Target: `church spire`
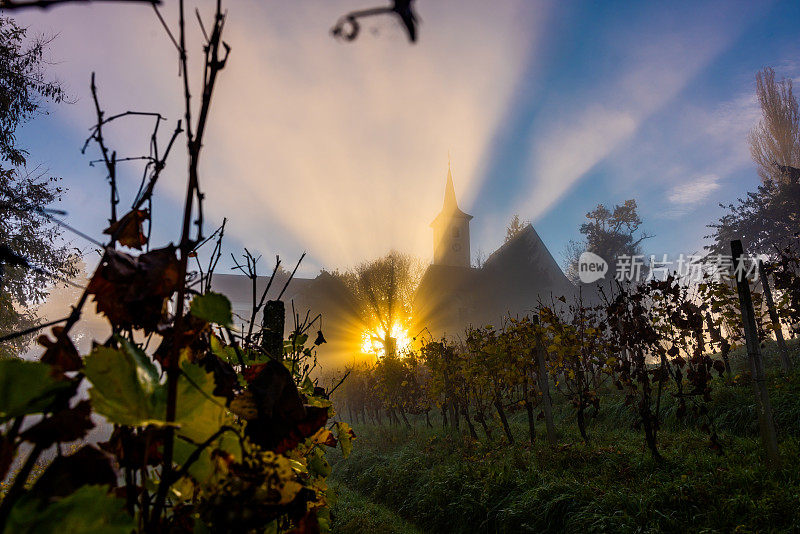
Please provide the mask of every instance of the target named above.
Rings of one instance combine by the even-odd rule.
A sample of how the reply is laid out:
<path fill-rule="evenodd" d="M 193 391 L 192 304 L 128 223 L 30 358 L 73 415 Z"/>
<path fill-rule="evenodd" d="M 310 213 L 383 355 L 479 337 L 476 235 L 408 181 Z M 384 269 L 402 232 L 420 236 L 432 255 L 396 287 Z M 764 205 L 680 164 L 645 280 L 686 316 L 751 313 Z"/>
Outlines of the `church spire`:
<path fill-rule="evenodd" d="M 469 222 L 473 217 L 460 210 L 458 206 L 450 163 L 448 161 L 448 169 L 443 206 L 441 211 L 430 225 L 434 230 L 434 264 L 462 267 L 470 267 L 470 255 Z"/>
<path fill-rule="evenodd" d="M 458 206 L 456 197 L 450 164 L 450 162 L 448 159 L 448 169 L 443 207 L 443 211 L 453 211 L 458 210 Z"/>
<path fill-rule="evenodd" d="M 448 159 L 448 170 L 446 182 L 443 206 L 441 211 L 432 224 L 432 227 L 439 219 L 448 219 L 454 217 L 464 218 L 468 220 L 472 219 L 473 217 L 461 211 L 458 205 L 454 186 L 454 182 L 450 165 L 450 161 Z"/>

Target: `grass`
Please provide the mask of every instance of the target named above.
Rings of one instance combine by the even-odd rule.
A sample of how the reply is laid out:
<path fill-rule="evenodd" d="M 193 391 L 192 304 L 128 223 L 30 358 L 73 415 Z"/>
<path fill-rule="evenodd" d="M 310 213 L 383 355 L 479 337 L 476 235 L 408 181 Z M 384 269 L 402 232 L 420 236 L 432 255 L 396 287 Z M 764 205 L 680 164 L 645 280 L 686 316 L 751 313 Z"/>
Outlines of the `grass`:
<path fill-rule="evenodd" d="M 725 451 L 721 456 L 709 447 L 708 436 L 699 430 L 699 418 L 675 418 L 675 403 L 669 393 L 665 397 L 665 414 L 658 445 L 667 462 L 657 465 L 645 448 L 643 434 L 632 428 L 633 417 L 619 397 L 611 394 L 601 397 L 601 410 L 590 422 L 591 445 L 584 445 L 577 432 L 574 415 L 556 394 L 556 425 L 560 432 L 558 448 L 552 450 L 540 439 L 530 445 L 523 412 L 510 417 L 517 443 L 510 446 L 502 438 L 496 420 L 495 441 L 475 440 L 440 428 L 428 429 L 420 420 L 412 430 L 359 424 L 354 452 L 346 461 L 334 454 L 332 479 L 343 498 L 333 507 L 334 532 L 413 532 L 412 524 L 422 532 L 800 532 L 800 372 L 784 378 L 776 370 L 771 346 L 765 347 L 771 395 L 780 440 L 781 466 L 773 471 L 765 466 L 760 451 L 752 391 L 745 379 L 727 385 L 723 379 L 715 380 L 711 411 Z M 742 373 L 743 355 L 734 353 L 734 372 Z"/>
<path fill-rule="evenodd" d="M 353 534 L 369 533 L 378 534 L 419 534 L 419 530 L 385 506 L 371 501 L 343 484 L 338 484 L 335 488 L 337 498 L 332 507 L 332 512 L 336 525 L 336 531 L 340 533 Z"/>

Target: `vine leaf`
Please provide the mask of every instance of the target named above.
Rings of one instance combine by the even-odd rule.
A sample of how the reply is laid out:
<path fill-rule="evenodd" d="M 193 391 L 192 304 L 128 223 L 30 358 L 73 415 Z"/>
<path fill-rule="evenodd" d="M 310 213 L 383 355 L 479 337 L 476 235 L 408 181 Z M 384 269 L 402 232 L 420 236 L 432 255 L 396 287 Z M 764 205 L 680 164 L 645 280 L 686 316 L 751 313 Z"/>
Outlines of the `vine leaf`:
<path fill-rule="evenodd" d="M 42 362 L 58 368 L 65 372 L 79 370 L 82 365 L 80 355 L 63 327 L 55 326 L 52 330 L 56 340 L 52 340 L 46 335 L 39 336 L 37 342 L 46 349 L 41 358 Z"/>
<path fill-rule="evenodd" d="M 224 397 L 214 396 L 215 384 L 213 374 L 205 371 L 201 366 L 184 362 L 181 368 L 183 373 L 179 379 L 176 413 L 176 422 L 179 426 L 178 434 L 196 443 L 201 443 L 205 441 L 223 426 L 232 422 L 225 405 L 228 400 Z M 228 438 L 223 435 L 220 440 L 226 439 L 233 443 L 235 438 Z"/>
<path fill-rule="evenodd" d="M 135 257 L 112 249 L 106 249 L 104 260 L 91 280 L 87 289 L 88 293 L 94 296 L 98 311 L 104 314 L 113 325 L 124 328 L 141 328 L 147 331 L 154 331 L 164 316 L 166 298 L 170 297 L 179 285 L 179 263 L 175 253 L 175 247 L 171 245 L 165 248 L 153 250 Z"/>
<path fill-rule="evenodd" d="M 342 449 L 343 457 L 347 458 L 352 451 L 352 441 L 356 438 L 355 434 L 350 425 L 344 422 L 337 422 L 336 426 L 337 430 L 337 438 Z"/>
<path fill-rule="evenodd" d="M 50 417 L 43 419 L 23 432 L 20 436 L 23 439 L 36 444 L 42 447 L 47 448 L 58 442 L 70 442 L 83 438 L 95 426 L 91 419 L 91 403 L 87 400 L 82 400 L 73 408 L 66 408 L 56 412 Z"/>
<path fill-rule="evenodd" d="M 227 297 L 222 294 L 211 292 L 193 298 L 190 307 L 190 311 L 192 315 L 198 318 L 203 319 L 211 323 L 215 323 L 224 326 L 230 326 L 232 321 L 232 311 L 231 304 Z"/>
<path fill-rule="evenodd" d="M 71 455 L 56 457 L 32 487 L 32 494 L 43 500 L 53 497 L 59 497 L 66 496 L 84 486 L 91 485 L 104 485 L 110 487 L 116 487 L 117 475 L 111 464 L 109 456 L 93 446 L 85 445 Z"/>
<path fill-rule="evenodd" d="M 113 455 L 121 467 L 140 469 L 147 462 L 147 465 L 156 466 L 162 461 L 163 457 L 161 450 L 165 428 L 161 427 L 149 427 L 140 430 L 135 434 L 130 433 L 125 437 L 127 429 L 117 426 L 112 433 L 108 441 L 97 444 L 101 449 Z"/>
<path fill-rule="evenodd" d="M 4 422 L 11 418 L 41 412 L 53 402 L 58 394 L 72 386 L 71 382 L 57 379 L 54 375 L 52 366 L 39 362 L 34 362 L 18 359 L 0 360 L 0 422 Z"/>
<path fill-rule="evenodd" d="M 92 385 L 89 394 L 95 411 L 105 417 L 109 422 L 130 426 L 138 426 L 163 421 L 164 414 L 156 408 L 158 403 L 167 395 L 159 381 L 159 375 L 156 368 L 143 352 L 125 340 L 120 340 L 121 349 L 114 349 L 106 347 L 96 347 L 84 360 L 84 374 Z"/>
<path fill-rule="evenodd" d="M 129 534 L 135 527 L 133 520 L 125 510 L 125 501 L 109 494 L 107 487 L 87 485 L 82 487 L 72 494 L 48 504 L 29 497 L 21 499 L 11 511 L 4 534 L 17 534 L 35 532 L 41 534 L 85 533 L 91 532 L 101 534 Z"/>
<path fill-rule="evenodd" d="M 314 434 L 327 422 L 328 408 L 304 405 L 290 372 L 284 365 L 271 359 L 267 363 L 248 367 L 245 373 L 249 383 L 248 390 L 252 394 L 257 411 L 258 417 L 247 422 L 245 433 L 251 440 L 262 447 L 280 453 L 290 449 Z"/>
<path fill-rule="evenodd" d="M 121 245 L 139 250 L 147 243 L 147 239 L 143 231 L 143 222 L 149 219 L 149 214 L 147 210 L 137 210 L 131 211 L 103 231 L 104 234 L 114 236 Z"/>

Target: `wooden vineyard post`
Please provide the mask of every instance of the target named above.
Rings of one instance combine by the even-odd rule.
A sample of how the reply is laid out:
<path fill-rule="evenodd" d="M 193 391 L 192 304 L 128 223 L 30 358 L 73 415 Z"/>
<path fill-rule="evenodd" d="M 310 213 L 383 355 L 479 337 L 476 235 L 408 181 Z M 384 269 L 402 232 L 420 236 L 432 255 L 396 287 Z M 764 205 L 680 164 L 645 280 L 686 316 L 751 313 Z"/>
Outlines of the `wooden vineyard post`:
<path fill-rule="evenodd" d="M 547 440 L 550 446 L 555 446 L 557 442 L 556 432 L 553 421 L 552 407 L 552 403 L 549 390 L 549 382 L 545 359 L 546 359 L 545 348 L 541 340 L 537 335 L 535 350 L 538 370 L 538 382 L 539 388 L 542 394 L 542 404 L 546 427 Z M 538 317 L 534 317 L 534 321 L 538 326 Z"/>
<path fill-rule="evenodd" d="M 769 283 L 767 274 L 765 271 L 763 261 L 759 260 L 758 265 L 758 269 L 763 289 L 764 296 L 767 304 L 771 322 L 773 326 L 779 351 L 781 365 L 784 372 L 789 372 L 792 367 L 792 362 L 790 358 L 787 346 L 784 339 L 780 321 L 774 302 Z"/>
<path fill-rule="evenodd" d="M 263 315 L 261 344 L 263 349 L 271 358 L 279 361 L 283 359 L 283 341 L 285 322 L 285 307 L 283 301 L 279 300 L 271 300 L 266 303 Z"/>
<path fill-rule="evenodd" d="M 755 316 L 749 284 L 745 275 L 746 271 L 740 263 L 744 261 L 742 244 L 740 240 L 735 240 L 731 242 L 731 247 L 734 270 L 741 310 L 742 320 L 745 336 L 747 354 L 751 372 L 751 381 L 754 392 L 760 433 L 763 446 L 767 455 L 768 464 L 777 465 L 779 461 L 776 433 L 771 405 L 766 385 L 763 364 L 756 327 Z"/>

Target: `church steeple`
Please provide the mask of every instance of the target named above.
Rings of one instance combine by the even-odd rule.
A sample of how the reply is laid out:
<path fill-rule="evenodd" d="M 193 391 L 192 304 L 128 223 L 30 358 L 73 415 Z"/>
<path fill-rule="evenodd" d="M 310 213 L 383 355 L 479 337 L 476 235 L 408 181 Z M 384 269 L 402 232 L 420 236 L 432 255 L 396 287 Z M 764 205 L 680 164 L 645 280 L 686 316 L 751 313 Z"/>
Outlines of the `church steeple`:
<path fill-rule="evenodd" d="M 450 164 L 448 161 L 448 170 L 445 190 L 445 194 L 443 207 L 443 211 L 448 210 L 458 210 L 457 200 L 456 197 Z"/>
<path fill-rule="evenodd" d="M 434 230 L 434 264 L 465 267 L 470 267 L 470 251 L 469 222 L 473 217 L 459 209 L 457 202 L 451 168 L 448 161 L 448 169 L 443 206 L 441 211 L 430 225 Z"/>

